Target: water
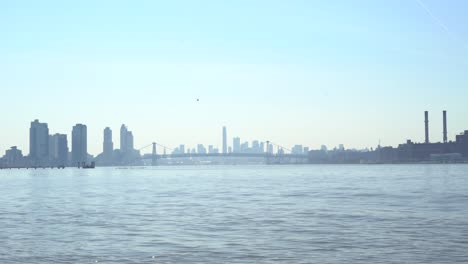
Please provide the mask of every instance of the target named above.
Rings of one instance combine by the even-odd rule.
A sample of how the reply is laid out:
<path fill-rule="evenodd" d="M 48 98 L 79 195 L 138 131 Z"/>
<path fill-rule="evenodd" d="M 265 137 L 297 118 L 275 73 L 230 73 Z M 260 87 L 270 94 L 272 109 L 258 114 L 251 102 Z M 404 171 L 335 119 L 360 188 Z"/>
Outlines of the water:
<path fill-rule="evenodd" d="M 128 168 L 98 168 L 94 170 L 0 170 L 0 263 L 331 263 L 468 263 L 468 165 L 405 165 L 343 166 L 325 165 L 321 166 L 239 166 Z"/>

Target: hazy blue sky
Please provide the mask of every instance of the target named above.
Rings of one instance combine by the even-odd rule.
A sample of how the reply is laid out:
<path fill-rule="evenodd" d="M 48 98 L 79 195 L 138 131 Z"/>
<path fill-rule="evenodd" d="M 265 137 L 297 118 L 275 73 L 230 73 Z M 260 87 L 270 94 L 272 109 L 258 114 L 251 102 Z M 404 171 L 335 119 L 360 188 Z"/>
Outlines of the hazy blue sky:
<path fill-rule="evenodd" d="M 400 0 L 254 1 L 84 1 L 0 1 L 0 72 L 1 110 L 0 151 L 17 144 L 27 154 L 29 122 L 36 118 L 49 123 L 50 131 L 70 134 L 73 124 L 80 122 L 88 125 L 88 148 L 94 155 L 102 151 L 102 130 L 108 125 L 114 130 L 114 146 L 119 147 L 118 129 L 123 122 L 134 132 L 136 148 L 155 141 L 171 146 L 183 143 L 193 147 L 196 143 L 221 145 L 221 126 L 227 125 L 230 145 L 232 136 L 240 136 L 242 140 L 267 139 L 289 146 L 298 142 L 317 149 L 322 143 L 332 147 L 342 143 L 347 147 L 369 147 L 377 145 L 380 138 L 383 145 L 395 145 L 409 138 L 419 142 L 424 138 L 423 111 L 430 110 L 431 139 L 438 142 L 442 137 L 442 110 L 448 110 L 450 140 L 468 126 L 468 1 Z"/>

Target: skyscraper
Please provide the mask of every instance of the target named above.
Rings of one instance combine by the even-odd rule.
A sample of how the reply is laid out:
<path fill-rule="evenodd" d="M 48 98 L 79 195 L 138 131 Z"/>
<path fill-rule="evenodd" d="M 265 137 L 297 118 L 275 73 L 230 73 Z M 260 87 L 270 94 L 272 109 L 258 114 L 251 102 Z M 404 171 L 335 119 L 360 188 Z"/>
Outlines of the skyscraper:
<path fill-rule="evenodd" d="M 56 146 L 55 142 L 54 137 L 53 135 L 49 135 L 48 146 L 48 152 L 49 160 L 51 161 L 55 160 L 55 152 Z"/>
<path fill-rule="evenodd" d="M 121 152 L 126 152 L 127 148 L 127 134 L 128 130 L 124 123 L 121 127 L 120 130 L 120 148 Z"/>
<path fill-rule="evenodd" d="M 240 152 L 242 153 L 246 153 L 250 152 L 249 144 L 248 142 L 244 142 L 244 143 L 240 145 Z"/>
<path fill-rule="evenodd" d="M 234 139 L 233 137 L 233 153 L 240 153 L 240 148 L 241 144 L 240 143 L 240 139 L 239 137 L 235 137 Z"/>
<path fill-rule="evenodd" d="M 134 139 L 133 135 L 131 131 L 128 131 L 127 134 L 127 152 L 130 152 L 134 150 Z"/>
<path fill-rule="evenodd" d="M 206 154 L 206 149 L 203 144 L 198 144 L 197 147 L 197 153 L 202 154 Z"/>
<path fill-rule="evenodd" d="M 258 140 L 254 140 L 253 142 L 252 140 L 252 152 L 257 153 L 261 152 L 260 149 L 260 144 Z"/>
<path fill-rule="evenodd" d="M 303 154 L 303 146 L 301 145 L 294 145 L 291 150 L 291 154 Z"/>
<path fill-rule="evenodd" d="M 225 126 L 223 126 L 223 143 L 222 150 L 223 152 L 221 153 L 226 154 L 227 154 L 227 131 Z"/>
<path fill-rule="evenodd" d="M 54 137 L 56 148 L 56 159 L 60 166 L 61 165 L 66 165 L 68 162 L 68 155 L 69 151 L 68 144 L 67 135 L 65 134 L 55 134 Z"/>
<path fill-rule="evenodd" d="M 48 159 L 49 147 L 49 131 L 47 123 L 40 123 L 37 119 L 31 122 L 30 131 L 30 135 L 29 139 L 30 143 L 30 150 L 29 157 L 36 162 L 46 161 Z"/>
<path fill-rule="evenodd" d="M 50 136 L 49 139 L 49 157 L 50 155 L 52 161 L 58 165 L 66 165 L 68 161 L 68 146 L 67 135 L 63 134 L 59 134 L 57 133 L 55 134 Z"/>
<path fill-rule="evenodd" d="M 270 142 L 268 145 L 267 143 L 267 153 L 269 154 L 273 154 L 274 151 L 273 146 Z"/>
<path fill-rule="evenodd" d="M 72 160 L 74 165 L 77 165 L 79 163 L 86 162 L 88 153 L 87 152 L 87 129 L 86 125 L 81 124 L 77 124 L 73 127 L 72 134 Z"/>
<path fill-rule="evenodd" d="M 106 159 L 110 159 L 112 156 L 113 150 L 112 131 L 109 127 L 106 127 L 104 130 L 103 150 L 103 154 Z"/>
<path fill-rule="evenodd" d="M 134 149 L 134 138 L 132 132 L 128 130 L 127 126 L 124 125 L 126 124 L 122 124 L 120 132 L 120 148 L 121 152 L 126 153 L 131 153 Z"/>

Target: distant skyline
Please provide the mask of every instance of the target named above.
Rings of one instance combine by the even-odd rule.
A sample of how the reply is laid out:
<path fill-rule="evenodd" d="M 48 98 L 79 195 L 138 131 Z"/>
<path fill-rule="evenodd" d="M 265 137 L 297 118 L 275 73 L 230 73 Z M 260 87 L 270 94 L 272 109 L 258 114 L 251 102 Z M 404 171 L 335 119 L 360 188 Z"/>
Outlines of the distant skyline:
<path fill-rule="evenodd" d="M 466 76 L 468 69 L 468 2 L 423 0 L 405 1 L 335 1 L 98 1 L 65 2 L 61 1 L 11 1 L 0 4 L 0 123 L 0 156 L 12 145 L 17 145 L 25 154 L 29 152 L 28 137 L 30 122 L 36 119 L 49 124 L 50 134 L 61 133 L 71 138 L 72 127 L 79 122 L 87 126 L 88 151 L 93 154 L 102 153 L 103 129 L 109 126 L 114 132 L 114 145 L 119 139 L 117 132 L 123 123 L 133 131 L 135 150 L 155 141 L 168 146 L 209 144 L 222 149 L 222 127 L 227 126 L 228 146 L 232 146 L 232 138 L 240 137 L 242 141 L 271 140 L 289 147 L 298 143 L 318 150 L 322 144 L 332 148 L 342 143 L 347 148 L 375 147 L 378 143 L 395 146 L 409 138 L 417 142 L 424 142 L 424 111 L 429 110 L 430 141 L 442 141 L 442 110 L 448 110 L 448 139 L 454 140 L 455 135 L 468 128 L 468 80 Z"/>

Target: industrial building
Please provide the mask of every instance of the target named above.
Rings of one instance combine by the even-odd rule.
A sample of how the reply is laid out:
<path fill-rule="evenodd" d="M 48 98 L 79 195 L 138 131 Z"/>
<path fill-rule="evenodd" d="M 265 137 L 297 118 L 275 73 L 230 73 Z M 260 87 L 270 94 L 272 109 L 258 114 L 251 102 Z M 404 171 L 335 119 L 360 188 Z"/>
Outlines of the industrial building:
<path fill-rule="evenodd" d="M 424 128 L 425 138 L 424 143 L 416 143 L 408 139 L 406 143 L 400 144 L 395 148 L 390 146 L 386 147 L 379 146 L 374 150 L 366 151 L 362 151 L 339 149 L 329 151 L 325 149 L 309 151 L 309 159 L 310 163 L 400 163 L 423 162 L 468 162 L 468 129 L 456 136 L 455 141 L 448 141 L 447 132 L 447 111 L 442 112 L 443 123 L 442 132 L 443 137 L 441 142 L 437 142 L 431 143 L 429 136 L 429 111 L 424 111 Z"/>
<path fill-rule="evenodd" d="M 455 141 L 448 141 L 447 134 L 447 112 L 443 110 L 443 141 L 439 142 L 431 143 L 429 137 L 429 119 L 428 111 L 425 111 L 425 143 L 415 143 L 409 140 L 404 144 L 400 144 L 397 149 L 397 161 L 404 162 L 431 161 L 456 161 L 464 158 L 468 158 L 468 130 L 459 135 L 457 135 Z"/>

